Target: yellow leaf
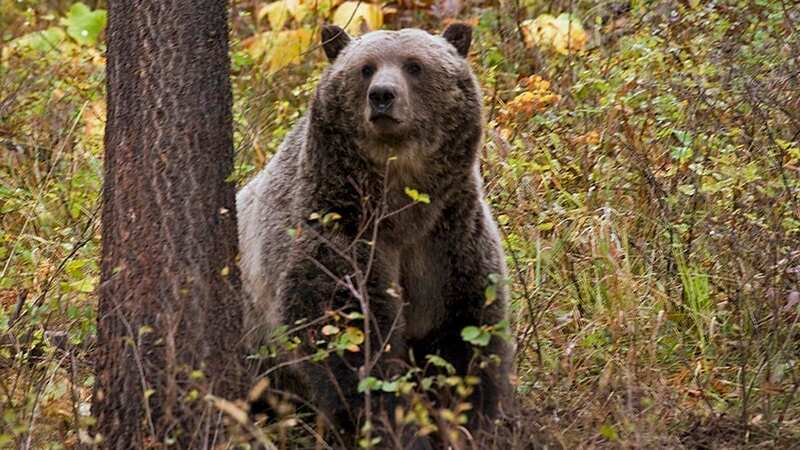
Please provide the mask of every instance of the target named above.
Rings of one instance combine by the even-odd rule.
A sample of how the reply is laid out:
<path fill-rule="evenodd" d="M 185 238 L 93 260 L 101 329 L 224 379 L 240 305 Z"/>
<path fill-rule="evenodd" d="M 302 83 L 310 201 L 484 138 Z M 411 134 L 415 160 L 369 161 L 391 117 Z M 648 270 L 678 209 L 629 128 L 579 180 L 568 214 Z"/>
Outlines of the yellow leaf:
<path fill-rule="evenodd" d="M 268 36 L 268 32 L 256 34 L 247 38 L 242 41 L 242 48 L 254 59 L 260 59 L 266 51 Z"/>
<path fill-rule="evenodd" d="M 526 43 L 529 47 L 536 46 L 549 46 L 559 53 L 564 54 L 581 50 L 585 47 L 588 37 L 582 25 L 578 19 L 567 13 L 563 13 L 556 18 L 548 14 L 544 14 L 532 20 L 527 20 L 522 23 Z"/>
<path fill-rule="evenodd" d="M 363 343 L 365 336 L 363 331 L 355 327 L 346 327 L 345 333 L 347 336 L 350 344 L 359 345 Z"/>
<path fill-rule="evenodd" d="M 300 62 L 303 55 L 312 45 L 313 35 L 310 29 L 306 28 L 301 29 L 279 32 L 269 56 L 269 69 L 271 73 L 290 64 Z"/>
<path fill-rule="evenodd" d="M 353 1 L 345 1 L 336 10 L 333 16 L 332 21 L 334 24 L 346 29 L 350 34 L 360 34 L 362 22 L 370 30 L 375 30 L 381 28 L 383 24 L 383 13 L 378 5 Z"/>
<path fill-rule="evenodd" d="M 536 91 L 527 91 L 523 92 L 507 103 L 503 111 L 505 115 L 512 114 L 510 115 L 520 114 L 529 116 L 536 112 L 542 111 L 556 103 L 560 100 L 560 96 L 554 94 L 549 91 L 538 90 Z"/>
<path fill-rule="evenodd" d="M 302 56 L 312 46 L 313 36 L 311 31 L 308 27 L 295 30 L 273 31 L 264 32 L 254 35 L 242 42 L 244 48 L 254 60 L 263 58 L 268 67 L 268 72 L 273 73 L 289 65 L 300 61 Z"/>
<path fill-rule="evenodd" d="M 317 12 L 321 16 L 328 16 L 331 11 L 339 4 L 341 3 L 341 0 L 304 0 L 308 9 Z"/>
<path fill-rule="evenodd" d="M 405 187 L 405 191 L 406 195 L 416 202 L 428 204 L 430 203 L 430 198 L 428 194 L 418 192 L 417 190 L 409 187 Z"/>
<path fill-rule="evenodd" d="M 535 101 L 536 97 L 534 93 L 527 91 L 520 94 L 512 100 L 512 102 L 517 103 L 529 103 Z"/>
<path fill-rule="evenodd" d="M 577 137 L 575 140 L 576 143 L 581 144 L 598 145 L 600 142 L 600 135 L 599 131 L 595 129 Z"/>
<path fill-rule="evenodd" d="M 522 22 L 523 31 L 526 43 L 528 47 L 531 47 L 552 41 L 557 30 L 553 24 L 556 18 L 548 14 L 543 14 L 535 19 L 529 19 Z"/>
<path fill-rule="evenodd" d="M 523 84 L 531 91 L 550 91 L 550 82 L 541 78 L 539 75 L 533 75 L 523 80 Z"/>
<path fill-rule="evenodd" d="M 308 11 L 308 7 L 306 5 L 302 4 L 300 0 L 284 0 L 285 3 L 289 12 L 294 18 L 298 22 L 302 21 L 302 20 L 306 15 Z"/>
<path fill-rule="evenodd" d="M 257 13 L 257 18 L 260 20 L 266 15 L 268 19 L 270 26 L 273 31 L 277 31 L 282 29 L 289 17 L 290 9 L 286 1 L 282 0 L 276 2 L 270 3 L 262 6 Z"/>

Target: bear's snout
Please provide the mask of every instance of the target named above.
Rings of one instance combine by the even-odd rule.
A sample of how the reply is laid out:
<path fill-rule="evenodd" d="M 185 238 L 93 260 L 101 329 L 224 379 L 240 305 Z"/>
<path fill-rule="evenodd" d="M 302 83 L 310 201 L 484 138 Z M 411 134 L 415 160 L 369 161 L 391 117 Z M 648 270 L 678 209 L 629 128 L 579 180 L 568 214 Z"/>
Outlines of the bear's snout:
<path fill-rule="evenodd" d="M 402 70 L 394 64 L 385 63 L 379 64 L 375 73 L 371 76 L 366 95 L 366 102 L 367 106 L 365 111 L 366 117 L 376 131 L 380 134 L 397 131 L 398 125 L 405 122 L 408 104 L 408 87 L 403 78 Z"/>
<path fill-rule="evenodd" d="M 389 112 L 393 104 L 396 97 L 396 88 L 391 85 L 384 84 L 382 85 L 374 85 L 369 90 L 368 97 L 370 105 L 374 114 L 385 114 Z"/>

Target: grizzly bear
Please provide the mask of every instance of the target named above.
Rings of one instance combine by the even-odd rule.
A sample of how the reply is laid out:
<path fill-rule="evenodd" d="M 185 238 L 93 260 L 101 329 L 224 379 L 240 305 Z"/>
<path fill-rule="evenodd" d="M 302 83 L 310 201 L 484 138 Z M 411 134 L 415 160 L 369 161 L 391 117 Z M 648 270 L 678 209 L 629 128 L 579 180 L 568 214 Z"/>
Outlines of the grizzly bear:
<path fill-rule="evenodd" d="M 277 365 L 291 371 L 292 389 L 300 392 L 340 430 L 355 431 L 364 418 L 365 396 L 358 388 L 360 380 L 369 375 L 385 381 L 434 354 L 450 363 L 458 375 L 475 375 L 479 381 L 468 399 L 473 405 L 468 427 L 475 429 L 496 417 L 507 392 L 513 345 L 494 332 L 484 345 L 476 348 L 461 335 L 465 327 L 493 326 L 507 319 L 506 269 L 497 226 L 485 201 L 477 154 L 482 142 L 482 94 L 467 60 L 473 30 L 465 24 L 451 24 L 440 37 L 418 29 L 370 32 L 354 39 L 336 25 L 322 28 L 323 49 L 331 64 L 322 75 L 309 109 L 290 132 L 267 166 L 237 194 L 241 264 L 247 301 L 248 330 L 254 349 L 266 343 L 281 326 L 298 338 L 289 357 Z M 362 343 L 317 359 L 320 342 L 339 327 L 323 330 L 325 323 L 343 315 L 354 319 L 366 336 Z M 389 408 L 402 404 L 394 393 L 374 392 L 372 399 Z M 476 360 L 477 349 L 489 358 Z M 272 374 L 275 367 L 261 368 Z"/>

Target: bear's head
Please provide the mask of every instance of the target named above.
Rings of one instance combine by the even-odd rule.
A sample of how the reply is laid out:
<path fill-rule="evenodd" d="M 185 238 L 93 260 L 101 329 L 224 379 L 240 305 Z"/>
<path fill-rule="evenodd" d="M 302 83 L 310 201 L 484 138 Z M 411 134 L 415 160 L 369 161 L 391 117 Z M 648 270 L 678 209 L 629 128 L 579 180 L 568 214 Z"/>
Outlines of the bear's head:
<path fill-rule="evenodd" d="M 314 119 L 329 132 L 351 136 L 358 147 L 366 151 L 369 159 L 380 161 L 393 154 L 412 153 L 418 158 L 441 151 L 443 147 L 464 147 L 453 140 L 479 140 L 481 125 L 481 92 L 466 58 L 471 42 L 472 29 L 466 24 L 452 24 L 439 36 L 417 29 L 405 29 L 397 31 L 375 31 L 353 39 L 338 26 L 326 25 L 322 31 L 323 50 L 332 64 L 322 76 L 312 108 Z"/>

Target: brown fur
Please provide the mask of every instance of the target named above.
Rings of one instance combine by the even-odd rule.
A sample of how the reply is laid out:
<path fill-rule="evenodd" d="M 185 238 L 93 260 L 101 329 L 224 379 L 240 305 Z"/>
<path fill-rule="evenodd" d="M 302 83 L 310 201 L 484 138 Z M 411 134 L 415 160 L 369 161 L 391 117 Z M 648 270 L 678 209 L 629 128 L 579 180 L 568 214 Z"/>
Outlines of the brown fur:
<path fill-rule="evenodd" d="M 468 52 L 471 29 L 457 24 L 439 37 L 417 29 L 372 32 L 353 40 L 337 27 L 327 27 L 323 33 L 324 48 L 332 64 L 323 75 L 307 115 L 296 125 L 268 166 L 238 193 L 242 273 L 250 300 L 249 316 L 254 346 L 264 341 L 276 326 L 319 317 L 329 310 L 356 304 L 352 295 L 337 282 L 354 273 L 353 260 L 363 269 L 369 264 L 372 246 L 368 242 L 377 212 L 404 210 L 381 221 L 367 289 L 373 317 L 382 335 L 391 335 L 388 349 L 372 372 L 375 377 L 389 377 L 407 362 L 410 351 L 419 363 L 428 354 L 439 354 L 452 363 L 460 374 L 476 373 L 482 380 L 471 399 L 478 414 L 471 422 L 474 428 L 481 417 L 496 417 L 501 400 L 507 396 L 512 346 L 495 336 L 485 351 L 499 356 L 501 362 L 482 369 L 471 367 L 474 349 L 460 338 L 464 326 L 494 324 L 506 318 L 507 289 L 500 285 L 495 302 L 486 306 L 484 293 L 492 273 L 504 278 L 506 270 L 497 228 L 483 196 L 477 153 L 482 138 L 481 91 L 464 56 Z M 338 426 L 353 429 L 358 420 L 364 395 L 357 393 L 358 375 L 352 368 L 364 364 L 361 352 L 330 357 L 324 364 L 305 364 L 296 372 L 312 401 L 331 417 Z M 393 88 L 392 121 L 373 120 L 375 107 L 369 98 L 376 85 Z M 430 195 L 430 204 L 409 205 L 406 186 Z M 339 213 L 335 228 L 309 219 L 313 213 Z M 293 239 L 286 230 L 299 226 L 302 231 Z M 400 294 L 400 299 L 386 292 L 391 288 Z M 309 340 L 319 336 L 306 330 Z"/>

